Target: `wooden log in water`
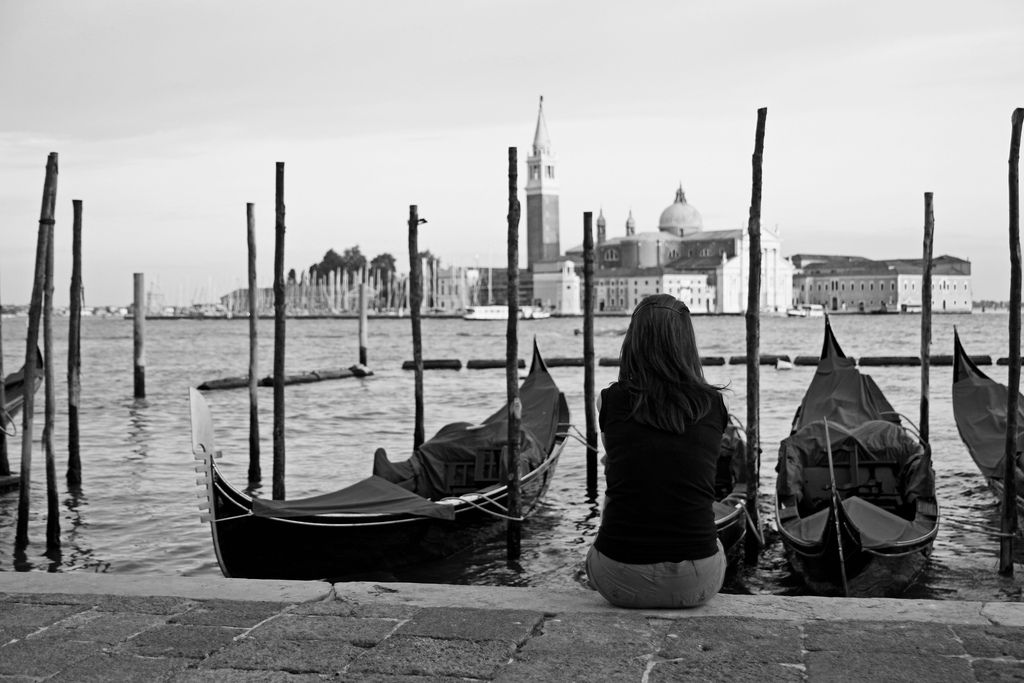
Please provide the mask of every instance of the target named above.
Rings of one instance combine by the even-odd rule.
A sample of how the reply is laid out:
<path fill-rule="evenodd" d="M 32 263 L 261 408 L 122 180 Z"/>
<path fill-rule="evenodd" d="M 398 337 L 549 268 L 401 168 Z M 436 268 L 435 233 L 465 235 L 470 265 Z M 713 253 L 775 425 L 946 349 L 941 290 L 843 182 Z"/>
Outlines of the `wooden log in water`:
<path fill-rule="evenodd" d="M 716 356 L 702 356 L 700 358 L 702 366 L 722 366 L 726 365 L 726 360 L 724 357 Z M 598 365 L 604 367 L 620 367 L 620 358 L 616 357 L 603 357 L 598 360 Z"/>
<path fill-rule="evenodd" d="M 956 358 L 951 354 L 939 354 L 930 356 L 930 366 L 953 366 Z M 991 355 L 970 355 L 969 358 L 976 366 L 989 366 L 993 364 Z"/>
<path fill-rule="evenodd" d="M 82 481 L 80 449 L 80 433 L 79 414 L 81 383 L 81 328 L 82 306 L 82 231 L 83 201 L 75 199 L 73 203 L 72 250 L 72 270 L 69 299 L 70 305 L 67 375 L 68 391 L 68 461 L 66 478 L 69 486 L 74 487 L 79 486 Z"/>
<path fill-rule="evenodd" d="M 858 359 L 857 363 L 862 367 L 877 366 L 901 366 L 918 367 L 922 365 L 921 357 L 915 356 L 906 356 L 895 355 L 891 356 L 863 356 Z"/>
<path fill-rule="evenodd" d="M 776 365 L 779 360 L 791 362 L 791 357 L 787 354 L 759 354 L 759 365 Z M 747 365 L 747 355 L 736 355 L 729 358 L 729 365 Z"/>
<path fill-rule="evenodd" d="M 501 359 L 472 359 L 467 361 L 465 367 L 468 369 L 490 369 L 505 368 L 507 365 L 507 360 Z M 525 360 L 520 357 L 517 361 L 517 367 L 521 369 L 525 368 Z"/>

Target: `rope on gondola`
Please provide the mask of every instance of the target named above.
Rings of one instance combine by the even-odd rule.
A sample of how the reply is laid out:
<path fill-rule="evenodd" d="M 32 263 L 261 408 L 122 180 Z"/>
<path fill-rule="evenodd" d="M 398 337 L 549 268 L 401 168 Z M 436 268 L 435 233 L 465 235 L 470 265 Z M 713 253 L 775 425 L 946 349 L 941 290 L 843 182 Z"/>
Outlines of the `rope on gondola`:
<path fill-rule="evenodd" d="M 600 452 L 598 448 L 589 444 L 584 436 L 575 425 L 570 425 L 570 427 L 575 433 L 566 432 L 566 437 L 571 437 L 578 441 L 586 448 L 596 453 Z"/>
<path fill-rule="evenodd" d="M 945 524 L 951 524 L 963 529 L 979 533 L 996 538 L 1001 538 L 1020 537 L 1024 536 L 1024 532 L 1019 530 L 1015 533 L 1004 532 L 993 527 L 988 526 L 976 523 L 968 522 L 949 518 L 947 514 L 943 520 Z"/>
<path fill-rule="evenodd" d="M 16 423 L 12 416 L 5 409 L 0 409 L 0 433 L 2 433 L 8 437 L 15 437 L 17 432 Z M 10 428 L 6 427 L 9 423 Z"/>
<path fill-rule="evenodd" d="M 510 521 L 523 522 L 526 518 L 521 516 L 515 517 L 507 514 L 507 508 L 503 506 L 491 499 L 485 499 L 490 503 L 499 508 L 503 512 L 497 512 L 464 497 L 457 496 L 442 499 L 440 502 L 450 500 L 463 502 L 483 512 L 499 518 Z"/>
<path fill-rule="evenodd" d="M 745 516 L 748 527 L 753 531 L 761 547 L 765 546 L 764 534 L 757 524 L 755 524 L 750 514 L 749 510 L 747 510 L 746 506 L 743 506 Z"/>

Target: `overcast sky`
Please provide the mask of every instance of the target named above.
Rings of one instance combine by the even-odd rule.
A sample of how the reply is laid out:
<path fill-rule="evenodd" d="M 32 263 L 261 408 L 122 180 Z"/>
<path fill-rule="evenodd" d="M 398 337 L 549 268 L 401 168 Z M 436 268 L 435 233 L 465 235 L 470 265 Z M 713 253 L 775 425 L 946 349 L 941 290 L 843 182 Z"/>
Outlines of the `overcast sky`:
<path fill-rule="evenodd" d="M 1024 4 L 1018 0 L 821 2 L 817 0 L 652 2 L 451 0 L 256 2 L 97 0 L 0 1 L 0 302 L 28 303 L 46 156 L 59 152 L 55 299 L 67 304 L 71 257 L 71 199 L 84 202 L 84 275 L 87 305 L 125 304 L 132 299 L 132 273 L 139 272 L 173 304 L 213 300 L 246 280 L 245 203 L 256 203 L 260 284 L 272 284 L 275 162 L 285 162 L 286 267 L 304 270 L 327 252 L 357 245 L 368 258 L 387 251 L 408 267 L 406 220 L 411 203 L 428 219 L 419 241 L 446 265 L 505 264 L 508 146 L 519 147 L 521 189 L 535 124 L 538 96 L 542 95 L 561 186 L 561 249 L 582 242 L 582 212 L 604 210 L 610 236 L 621 235 L 630 208 L 640 230 L 653 230 L 680 182 L 709 230 L 746 227 L 757 108 L 767 107 L 762 222 L 781 232 L 784 253 L 841 253 L 877 258 L 921 258 L 924 192 L 935 193 L 935 252 L 972 260 L 975 298 L 1008 299 L 1008 158 L 1011 112 L 1024 104 Z"/>

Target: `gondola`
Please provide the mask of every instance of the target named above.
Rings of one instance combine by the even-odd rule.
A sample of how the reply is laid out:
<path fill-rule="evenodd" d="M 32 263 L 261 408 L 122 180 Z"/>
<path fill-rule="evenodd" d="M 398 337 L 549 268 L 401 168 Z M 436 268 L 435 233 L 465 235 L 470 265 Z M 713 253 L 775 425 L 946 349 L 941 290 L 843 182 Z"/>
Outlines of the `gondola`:
<path fill-rule="evenodd" d="M 716 493 L 713 505 L 717 535 L 725 550 L 729 569 L 735 569 L 739 564 L 744 552 L 744 541 L 748 523 L 745 507 L 747 489 L 746 464 L 746 437 L 741 425 L 731 416 L 721 439 L 715 482 Z"/>
<path fill-rule="evenodd" d="M 911 585 L 926 565 L 938 530 L 939 514 L 930 449 L 915 430 L 903 423 L 871 377 L 856 370 L 855 361 L 845 356 L 838 344 L 826 316 L 824 341 L 818 367 L 793 421 L 791 434 L 780 443 L 775 511 L 777 526 L 791 566 L 810 590 L 818 594 L 875 597 L 900 595 Z"/>
<path fill-rule="evenodd" d="M 251 497 L 233 487 L 220 473 L 211 417 L 206 402 L 196 389 L 190 389 L 193 453 L 205 474 L 203 484 L 216 558 L 225 577 L 308 580 L 343 580 L 373 576 L 446 557 L 502 532 L 506 526 L 508 497 L 506 443 L 509 436 L 506 405 L 478 424 L 459 422 L 444 427 L 403 462 L 391 462 L 381 448 L 374 454 L 373 475 L 341 490 L 309 498 L 277 501 Z M 525 519 L 538 507 L 549 485 L 566 442 L 570 420 L 567 402 L 554 382 L 535 344 L 530 372 L 521 385 L 520 512 Z"/>
<path fill-rule="evenodd" d="M 24 392 L 25 368 L 23 365 L 19 370 L 6 376 L 4 380 L 4 414 L 0 416 L 0 428 L 9 428 L 7 424 L 21 409 L 24 403 Z M 34 377 L 34 391 L 40 387 L 44 378 L 44 363 L 41 351 L 37 347 L 36 358 L 36 369 Z"/>
<path fill-rule="evenodd" d="M 954 417 L 959 434 L 969 453 L 999 501 L 1003 501 L 1008 388 L 985 375 L 965 352 L 956 331 L 954 331 L 954 363 L 952 393 Z M 1024 527 L 1024 413 L 1024 397 L 1018 400 L 1017 416 L 1016 505 L 1019 519 Z"/>

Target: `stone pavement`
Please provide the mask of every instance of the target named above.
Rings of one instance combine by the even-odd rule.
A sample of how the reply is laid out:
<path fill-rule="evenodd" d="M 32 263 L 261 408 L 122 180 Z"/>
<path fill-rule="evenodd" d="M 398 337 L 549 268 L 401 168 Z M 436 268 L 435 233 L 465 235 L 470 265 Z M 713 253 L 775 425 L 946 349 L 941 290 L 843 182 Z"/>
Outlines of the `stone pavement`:
<path fill-rule="evenodd" d="M 709 605 L 693 610 L 624 610 L 610 607 L 593 591 L 396 583 L 324 583 L 70 573 L 61 574 L 0 572 L 0 681 L 459 681 L 975 681 L 1024 680 L 1024 603 L 719 595 Z"/>

